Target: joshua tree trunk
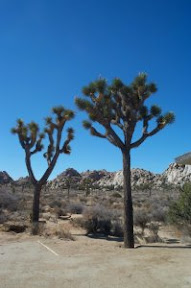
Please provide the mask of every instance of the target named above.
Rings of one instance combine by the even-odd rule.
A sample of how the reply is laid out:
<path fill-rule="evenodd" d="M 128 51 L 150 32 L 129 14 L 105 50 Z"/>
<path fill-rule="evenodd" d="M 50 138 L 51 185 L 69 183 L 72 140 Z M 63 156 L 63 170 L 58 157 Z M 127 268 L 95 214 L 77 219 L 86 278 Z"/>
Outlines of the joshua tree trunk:
<path fill-rule="evenodd" d="M 40 198 L 41 186 L 39 186 L 38 184 L 34 186 L 34 194 L 33 203 L 33 207 L 32 222 L 37 223 L 39 220 L 39 208 Z"/>
<path fill-rule="evenodd" d="M 123 151 L 123 175 L 124 185 L 123 183 L 124 191 L 124 247 L 127 248 L 134 248 L 134 242 L 133 223 L 133 207 L 132 203 L 131 186 L 131 179 L 130 160 L 130 150 L 125 150 L 127 151 Z"/>

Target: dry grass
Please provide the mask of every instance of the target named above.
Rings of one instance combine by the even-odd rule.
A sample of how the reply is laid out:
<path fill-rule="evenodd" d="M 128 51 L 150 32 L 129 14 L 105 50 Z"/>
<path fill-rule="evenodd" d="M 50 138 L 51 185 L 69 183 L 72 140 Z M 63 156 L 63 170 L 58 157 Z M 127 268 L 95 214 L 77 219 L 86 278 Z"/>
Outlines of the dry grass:
<path fill-rule="evenodd" d="M 73 240 L 74 242 L 75 238 L 74 238 L 71 233 L 72 225 L 69 223 L 55 223 L 47 222 L 47 223 L 40 227 L 39 234 L 45 237 L 49 237 L 51 238 L 56 237 L 60 239 L 67 240 Z"/>

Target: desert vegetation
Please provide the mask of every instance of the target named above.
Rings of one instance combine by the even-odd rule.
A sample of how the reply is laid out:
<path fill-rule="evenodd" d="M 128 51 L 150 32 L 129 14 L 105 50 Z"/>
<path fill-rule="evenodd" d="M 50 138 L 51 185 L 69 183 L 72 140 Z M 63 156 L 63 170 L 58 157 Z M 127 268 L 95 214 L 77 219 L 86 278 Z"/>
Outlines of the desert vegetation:
<path fill-rule="evenodd" d="M 111 239 L 118 241 L 123 241 L 124 234 L 123 225 L 124 227 L 123 208 L 123 192 L 112 188 L 112 190 L 101 188 L 92 191 L 87 195 L 86 189 L 76 188 L 70 190 L 70 200 L 68 200 L 68 187 L 51 189 L 48 184 L 41 190 L 41 199 L 39 209 L 39 216 L 40 224 L 38 234 L 47 238 L 56 237 L 60 239 L 75 240 L 75 234 L 79 231 L 84 235 L 91 237 Z M 183 234 L 187 232 L 180 228 L 184 220 L 184 227 L 190 229 L 188 205 L 185 209 L 185 219 L 177 220 L 174 210 L 177 211 L 177 203 L 182 203 L 180 199 L 185 198 L 183 192 L 189 185 L 182 188 L 174 187 L 174 199 L 168 198 L 172 190 L 161 187 L 153 190 L 150 198 L 150 190 L 132 189 L 134 216 L 135 238 L 135 244 L 143 243 L 158 242 L 164 241 L 161 231 L 170 225 L 176 228 L 178 223 L 180 224 L 178 228 Z M 12 190 L 13 184 L 2 185 L 0 189 L 1 202 L 0 211 L 0 229 L 3 231 L 19 233 L 31 231 L 31 208 L 33 200 L 33 185 L 19 185 L 17 182 Z"/>

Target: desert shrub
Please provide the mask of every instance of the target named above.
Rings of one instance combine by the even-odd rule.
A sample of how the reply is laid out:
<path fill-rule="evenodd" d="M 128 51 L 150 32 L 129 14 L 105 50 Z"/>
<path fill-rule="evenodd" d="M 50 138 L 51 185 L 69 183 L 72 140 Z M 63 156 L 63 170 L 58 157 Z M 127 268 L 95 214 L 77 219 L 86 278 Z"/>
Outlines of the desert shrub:
<path fill-rule="evenodd" d="M 84 216 L 84 227 L 87 231 L 87 234 L 93 233 L 91 234 L 101 233 L 107 235 L 109 235 L 111 231 L 112 223 L 111 225 L 112 217 L 112 213 L 103 206 L 97 204 L 96 206 L 89 208 L 85 209 L 83 216 Z"/>
<path fill-rule="evenodd" d="M 167 199 L 163 198 L 155 197 L 151 199 L 150 198 L 149 204 L 150 216 L 152 221 L 165 222 L 167 218 L 169 207 L 169 203 L 170 203 Z"/>
<path fill-rule="evenodd" d="M 6 191 L 0 191 L 0 208 L 2 209 L 6 209 L 12 212 L 17 210 L 19 204 L 19 200 L 20 200 L 18 196 L 12 194 Z"/>
<path fill-rule="evenodd" d="M 71 226 L 66 224 L 52 224 L 48 223 L 41 227 L 40 234 L 46 237 L 55 237 L 55 236 L 59 238 L 59 239 L 70 240 L 75 240 L 71 233 Z"/>
<path fill-rule="evenodd" d="M 157 242 L 161 242 L 161 240 L 158 234 L 159 228 L 159 224 L 155 222 L 151 222 L 148 227 L 151 233 L 151 235 L 146 238 L 147 242 L 153 242 L 151 243 Z"/>
<path fill-rule="evenodd" d="M 191 183 L 188 183 L 184 184 L 181 190 L 181 193 L 177 201 L 173 202 L 170 206 L 169 212 L 168 214 L 168 218 L 171 223 L 181 225 L 191 225 Z"/>
<path fill-rule="evenodd" d="M 4 213 L 2 209 L 0 209 L 0 224 L 2 224 L 6 222 L 7 221 L 7 217 Z"/>
<path fill-rule="evenodd" d="M 17 233 L 22 233 L 26 230 L 27 226 L 23 224 L 19 223 L 8 223 L 5 225 L 5 229 L 7 232 L 11 232 L 9 231 Z"/>
<path fill-rule="evenodd" d="M 119 185 L 114 188 L 118 191 L 122 191 L 123 187 L 124 186 Z"/>
<path fill-rule="evenodd" d="M 57 200 L 52 200 L 54 201 L 51 201 L 49 205 L 50 205 L 51 209 L 52 208 L 58 207 L 61 208 L 62 204 L 62 202 Z"/>
<path fill-rule="evenodd" d="M 154 221 L 163 222 L 167 221 L 166 220 L 168 210 L 168 208 L 164 207 L 157 207 L 155 210 L 154 208 L 150 214 L 150 218 Z"/>
<path fill-rule="evenodd" d="M 150 216 L 148 212 L 144 209 L 137 209 L 136 211 L 135 209 L 134 218 L 134 224 L 135 226 L 139 226 L 142 230 L 142 234 L 144 235 L 144 231 L 147 225 L 150 220 Z"/>
<path fill-rule="evenodd" d="M 153 235 L 158 236 L 159 226 L 159 224 L 154 222 L 151 222 L 148 227 L 150 231 L 151 231 Z"/>
<path fill-rule="evenodd" d="M 112 195 L 113 197 L 118 198 L 122 198 L 121 194 L 117 192 L 114 192 Z"/>
<path fill-rule="evenodd" d="M 104 188 L 109 191 L 113 191 L 114 189 L 114 185 L 105 185 Z"/>
<path fill-rule="evenodd" d="M 67 207 L 67 211 L 70 213 L 75 214 L 82 214 L 85 208 L 85 207 L 82 203 L 78 202 L 72 202 L 74 203 L 69 203 Z"/>
<path fill-rule="evenodd" d="M 118 237 L 123 237 L 124 233 L 123 230 L 123 226 L 122 221 L 116 220 L 112 222 L 112 235 Z"/>
<path fill-rule="evenodd" d="M 69 226 L 65 224 L 66 225 L 58 225 L 56 231 L 56 235 L 59 239 L 72 240 L 74 241 L 75 240 L 72 234 L 71 233 L 70 228 Z"/>
<path fill-rule="evenodd" d="M 135 186 L 135 189 L 143 191 L 147 190 L 151 190 L 152 189 L 152 185 L 154 184 L 151 183 L 142 183 L 142 184 Z"/>
<path fill-rule="evenodd" d="M 59 207 L 55 207 L 54 209 L 54 213 L 59 217 L 62 216 L 66 216 L 67 214 L 67 210 L 63 208 Z"/>

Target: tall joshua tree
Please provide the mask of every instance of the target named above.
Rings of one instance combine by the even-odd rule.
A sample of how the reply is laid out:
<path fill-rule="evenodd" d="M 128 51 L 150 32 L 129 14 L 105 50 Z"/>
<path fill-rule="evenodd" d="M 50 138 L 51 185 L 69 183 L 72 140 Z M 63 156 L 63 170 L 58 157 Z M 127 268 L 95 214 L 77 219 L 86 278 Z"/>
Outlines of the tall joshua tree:
<path fill-rule="evenodd" d="M 145 102 L 151 95 L 157 91 L 156 87 L 154 83 L 147 83 L 147 75 L 144 73 L 140 73 L 128 87 L 118 78 L 114 79 L 111 85 L 108 85 L 105 79 L 100 79 L 90 84 L 82 89 L 83 94 L 88 98 L 76 98 L 75 101 L 79 109 L 88 112 L 89 120 L 83 122 L 83 126 L 88 130 L 89 128 L 91 135 L 106 139 L 115 146 L 120 149 L 123 157 L 124 196 L 124 246 L 127 248 L 134 248 L 133 217 L 133 211 L 131 189 L 131 172 L 130 168 L 131 164 L 130 157 L 130 153 L 131 149 L 135 148 L 142 144 L 147 138 L 153 136 L 161 130 L 167 125 L 173 123 L 175 118 L 172 112 L 161 114 L 161 110 L 158 106 L 154 105 L 149 109 L 145 104 Z M 135 141 L 132 140 L 135 129 L 139 122 L 142 122 L 142 135 Z M 155 128 L 149 129 L 149 124 L 155 117 L 156 123 Z M 103 133 L 97 130 L 96 122 L 100 124 L 105 130 Z"/>
<path fill-rule="evenodd" d="M 45 185 L 56 164 L 59 155 L 63 153 L 70 154 L 70 148 L 69 144 L 73 137 L 73 129 L 68 127 L 67 131 L 67 135 L 66 139 L 62 144 L 62 137 L 63 129 L 67 121 L 71 120 L 74 116 L 74 112 L 70 110 L 65 109 L 63 106 L 52 108 L 52 110 L 55 116 L 54 119 L 48 116 L 45 120 L 45 128 L 43 133 L 40 133 L 38 125 L 34 122 L 30 122 L 27 126 L 21 119 L 17 120 L 17 127 L 12 129 L 12 133 L 17 134 L 21 146 L 25 152 L 25 160 L 30 179 L 34 187 L 33 209 L 32 218 L 32 223 L 38 223 L 39 219 L 39 213 L 40 193 L 43 185 Z M 46 151 L 43 155 L 45 159 L 46 158 L 48 166 L 42 177 L 38 181 L 36 178 L 33 171 L 31 163 L 31 157 L 35 154 L 43 150 L 44 146 L 43 147 L 42 141 L 46 134 L 47 135 L 48 141 L 48 145 Z"/>

